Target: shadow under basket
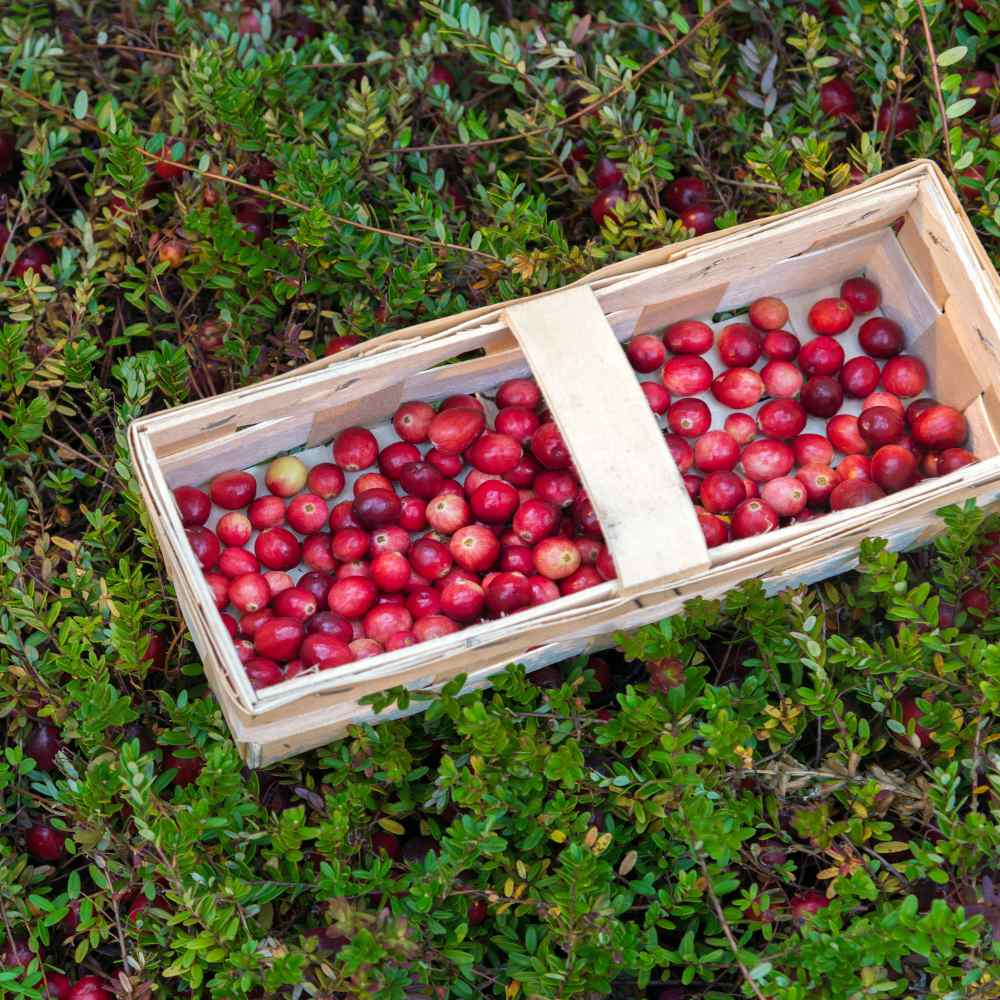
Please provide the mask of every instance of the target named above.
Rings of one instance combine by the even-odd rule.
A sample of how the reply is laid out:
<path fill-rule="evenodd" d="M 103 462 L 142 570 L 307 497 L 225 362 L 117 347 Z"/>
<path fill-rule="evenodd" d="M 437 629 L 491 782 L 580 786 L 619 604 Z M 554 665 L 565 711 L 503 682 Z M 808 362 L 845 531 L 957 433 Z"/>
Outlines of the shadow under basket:
<path fill-rule="evenodd" d="M 926 542 L 941 528 L 936 509 L 975 496 L 984 505 L 1000 497 L 1000 290 L 996 274 L 946 180 L 934 164 L 920 160 L 799 210 L 656 250 L 613 265 L 565 289 L 408 328 L 254 386 L 136 421 L 128 431 L 135 471 L 182 610 L 212 686 L 246 762 L 256 768 L 344 737 L 350 725 L 399 717 L 398 707 L 376 716 L 359 699 L 396 686 L 433 692 L 460 673 L 469 689 L 488 685 L 493 674 L 515 661 L 530 669 L 611 645 L 614 633 L 674 615 L 693 596 L 718 597 L 748 578 L 760 579 L 769 592 L 826 578 L 855 566 L 861 539 L 884 536 L 895 550 Z M 179 485 L 202 483 L 224 469 L 246 468 L 258 475 L 274 455 L 296 452 L 313 461 L 329 460 L 329 441 L 346 426 L 369 425 L 384 444 L 393 410 L 406 399 L 439 400 L 457 392 L 486 394 L 505 379 L 530 374 L 536 377 L 602 525 L 619 579 L 453 634 L 255 691 L 249 682 L 186 537 L 170 491 Z M 805 340 L 807 305 L 862 273 L 881 286 L 881 313 L 903 326 L 907 352 L 921 357 L 931 375 L 927 393 L 965 413 L 976 463 L 867 504 L 708 550 L 678 471 L 619 342 L 678 320 L 741 313 L 757 296 L 779 296 L 790 305 L 789 327 Z M 842 338 L 848 355 L 858 352 L 855 328 Z M 428 702 L 412 699 L 407 712 L 420 711 Z M 473 352 L 473 360 L 443 364 Z"/>

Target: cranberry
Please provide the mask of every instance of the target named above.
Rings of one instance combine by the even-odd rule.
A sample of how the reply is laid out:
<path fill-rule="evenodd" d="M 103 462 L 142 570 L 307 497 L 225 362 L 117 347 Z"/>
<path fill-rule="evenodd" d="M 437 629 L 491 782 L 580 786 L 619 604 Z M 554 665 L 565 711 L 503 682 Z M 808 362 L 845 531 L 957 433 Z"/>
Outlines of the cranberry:
<path fill-rule="evenodd" d="M 67 996 L 67 1000 L 114 1000 L 111 992 L 103 987 L 101 980 L 97 976 L 89 975 L 78 980 Z M 180 784 L 176 778 L 174 784 Z"/>
<path fill-rule="evenodd" d="M 378 465 L 381 474 L 391 481 L 399 481 L 401 472 L 403 468 L 422 459 L 420 451 L 412 444 L 405 442 L 396 442 L 387 446 L 380 451 L 378 458 Z"/>
<path fill-rule="evenodd" d="M 272 606 L 276 616 L 291 618 L 304 624 L 317 610 L 317 600 L 312 592 L 299 586 L 294 586 L 284 590 L 273 598 Z M 327 593 L 330 587 L 325 587 Z"/>
<path fill-rule="evenodd" d="M 835 416 L 828 421 L 826 428 L 826 435 L 835 448 L 845 455 L 854 454 L 864 454 L 868 452 L 868 441 L 860 434 L 858 418 L 852 415 L 842 413 Z"/>
<path fill-rule="evenodd" d="M 535 458 L 547 469 L 567 469 L 571 464 L 571 457 L 568 449 L 555 423 L 551 421 L 546 421 L 536 430 L 531 439 L 531 450 Z"/>
<path fill-rule="evenodd" d="M 691 467 L 694 460 L 694 453 L 692 448 L 681 436 L 671 433 L 666 433 L 665 440 L 673 460 L 681 474 L 686 473 Z"/>
<path fill-rule="evenodd" d="M 937 475 L 946 475 L 958 469 L 978 462 L 977 458 L 970 452 L 962 448 L 955 447 L 943 450 L 938 457 L 937 464 Z"/>
<path fill-rule="evenodd" d="M 894 410 L 888 407 L 875 406 L 864 409 L 857 419 L 857 428 L 860 435 L 867 443 L 878 447 L 896 442 L 904 432 L 904 419 Z"/>
<path fill-rule="evenodd" d="M 800 340 L 793 334 L 784 330 L 768 331 L 763 340 L 762 348 L 764 356 L 771 360 L 782 361 L 794 361 L 800 350 Z"/>
<path fill-rule="evenodd" d="M 377 488 L 368 490 L 363 493 L 354 500 L 352 509 L 355 517 L 365 527 L 370 529 L 387 526 L 398 522 L 401 510 L 400 499 L 394 492 L 388 489 Z"/>
<path fill-rule="evenodd" d="M 345 335 L 332 338 L 327 344 L 324 350 L 324 356 L 332 356 L 364 342 L 363 338 L 357 335 Z"/>
<path fill-rule="evenodd" d="M 576 572 L 559 582 L 559 590 L 562 597 L 578 593 L 602 583 L 603 579 L 593 566 L 582 565 Z"/>
<path fill-rule="evenodd" d="M 905 693 L 897 699 L 900 709 L 901 720 L 908 731 L 910 721 L 914 723 L 914 732 L 923 747 L 933 747 L 935 743 L 932 732 L 920 724 L 923 718 L 923 713 L 917 703 L 917 695 Z"/>
<path fill-rule="evenodd" d="M 879 448 L 871 458 L 871 479 L 887 493 L 892 493 L 912 485 L 917 474 L 917 461 L 913 454 L 905 448 L 894 444 L 888 444 Z"/>
<path fill-rule="evenodd" d="M 854 454 L 845 457 L 837 467 L 837 472 L 843 480 L 864 479 L 871 480 L 870 469 L 870 459 L 864 455 Z"/>
<path fill-rule="evenodd" d="M 330 589 L 328 596 L 329 609 L 348 619 L 359 619 L 375 604 L 378 593 L 377 585 L 368 576 L 349 576 L 337 580 Z"/>
<path fill-rule="evenodd" d="M 877 406 L 883 406 L 892 409 L 903 417 L 904 413 L 904 408 L 901 401 L 898 397 L 891 393 L 876 391 L 867 396 L 862 405 L 862 410 Z M 910 410 L 922 401 L 918 401 L 909 405 L 911 406 L 905 411 L 907 415 L 907 419 L 912 422 L 909 416 Z M 932 405 L 934 401 L 927 401 Z"/>
<path fill-rule="evenodd" d="M 449 547 L 453 558 L 460 567 L 473 572 L 485 572 L 496 562 L 500 551 L 500 545 L 495 535 L 484 526 L 474 524 L 465 526 L 456 531 L 450 540 Z"/>
<path fill-rule="evenodd" d="M 439 63 L 434 62 L 427 78 L 428 85 L 432 87 L 442 86 L 449 89 L 455 86 L 455 80 L 453 74 L 445 67 Z"/>
<path fill-rule="evenodd" d="M 672 358 L 664 367 L 662 374 L 662 381 L 666 389 L 671 393 L 678 396 L 693 396 L 705 391 L 712 383 L 712 370 L 709 364 L 700 357 L 684 355 Z"/>
<path fill-rule="evenodd" d="M 259 573 L 254 572 L 240 575 L 234 578 L 228 585 L 228 599 L 237 609 L 243 612 L 255 612 L 267 606 L 272 596 L 267 580 Z"/>
<path fill-rule="evenodd" d="M 705 323 L 694 320 L 683 320 L 673 324 L 664 331 L 663 338 L 664 344 L 673 354 L 688 355 L 702 355 L 714 345 L 714 334 L 711 328 Z M 706 389 L 711 379 L 711 369 L 709 369 L 708 379 L 705 383 Z"/>
<path fill-rule="evenodd" d="M 180 486 L 173 491 L 174 499 L 181 516 L 182 525 L 185 527 L 204 526 L 211 512 L 211 499 L 204 491 L 191 486 Z"/>
<path fill-rule="evenodd" d="M 711 513 L 718 514 L 730 513 L 747 498 L 745 487 L 742 478 L 730 471 L 716 471 L 708 474 L 700 484 L 700 498 L 705 509 Z"/>
<path fill-rule="evenodd" d="M 309 635 L 316 634 L 337 638 L 345 642 L 349 641 L 352 636 L 352 627 L 345 617 L 333 611 L 318 611 L 306 624 L 306 630 Z M 325 603 L 329 604 L 329 587 Z"/>
<path fill-rule="evenodd" d="M 252 501 L 248 508 L 248 518 L 253 528 L 259 531 L 272 527 L 281 526 L 285 520 L 285 503 L 281 498 L 274 496 L 265 496 Z"/>
<path fill-rule="evenodd" d="M 409 632 L 413 624 L 412 614 L 404 607 L 391 605 L 378 605 L 370 610 L 364 617 L 363 626 L 366 637 L 384 645 L 391 637 L 401 632 Z"/>
<path fill-rule="evenodd" d="M 488 524 L 504 524 L 509 520 L 519 505 L 519 494 L 509 483 L 494 479 L 490 479 L 480 485 L 470 498 L 470 507 L 476 518 Z"/>
<path fill-rule="evenodd" d="M 659 369 L 664 363 L 666 355 L 666 350 L 662 341 L 653 335 L 643 334 L 632 338 L 626 347 L 626 354 L 631 365 L 634 370 L 641 373 L 648 373 Z"/>
<path fill-rule="evenodd" d="M 807 500 L 810 505 L 818 506 L 826 503 L 834 489 L 841 481 L 841 475 L 827 464 L 810 462 L 800 466 L 796 473 L 796 477 L 803 485 L 806 491 Z"/>
<path fill-rule="evenodd" d="M 771 439 L 753 441 L 743 449 L 741 460 L 745 474 L 751 480 L 758 483 L 785 476 L 789 473 L 794 465 L 794 452 L 790 445 L 785 442 Z"/>
<path fill-rule="evenodd" d="M 265 484 L 273 495 L 288 498 L 299 492 L 305 485 L 308 473 L 306 466 L 298 459 L 293 456 L 284 456 L 271 462 L 265 474 Z"/>
<path fill-rule="evenodd" d="M 782 300 L 772 297 L 763 297 L 754 301 L 749 308 L 749 319 L 755 328 L 765 331 L 779 331 L 788 320 L 789 314 L 787 306 Z"/>
<path fill-rule="evenodd" d="M 824 894 L 815 890 L 809 890 L 793 897 L 790 901 L 790 908 L 793 918 L 800 921 L 812 916 L 829 905 L 829 901 Z"/>
<path fill-rule="evenodd" d="M 377 441 L 370 431 L 362 427 L 349 427 L 339 433 L 333 443 L 332 451 L 334 462 L 343 469 L 349 471 L 357 471 L 373 467 L 376 463 L 379 450 Z"/>
<path fill-rule="evenodd" d="M 858 333 L 860 347 L 871 357 L 884 359 L 892 357 L 900 353 L 904 346 L 904 337 L 901 327 L 895 322 L 884 317 L 872 317 L 864 322 L 861 326 Z"/>
<path fill-rule="evenodd" d="M 758 332 L 746 324 L 736 323 L 725 327 L 720 334 L 718 342 L 718 349 L 721 360 L 729 368 L 750 367 L 759 359 L 762 349 L 762 338 Z"/>
<path fill-rule="evenodd" d="M 923 397 L 912 402 L 905 408 L 905 417 L 907 425 L 912 428 L 913 423 L 918 416 L 926 410 L 934 406 L 938 405 L 935 399 L 928 397 Z M 897 397 L 893 396 L 895 403 L 894 408 L 903 416 L 904 410 L 901 402 Z"/>
<path fill-rule="evenodd" d="M 740 448 L 736 441 L 725 431 L 716 430 L 705 433 L 694 444 L 694 465 L 703 472 L 728 471 L 734 468 L 740 460 Z"/>
<path fill-rule="evenodd" d="M 521 488 L 530 488 L 542 470 L 540 463 L 529 453 L 524 453 L 516 466 L 503 475 L 503 479 L 515 486 Z"/>
<path fill-rule="evenodd" d="M 936 450 L 959 448 L 965 442 L 968 432 L 967 422 L 960 412 L 948 405 L 938 404 L 924 409 L 914 417 L 911 427 L 914 440 L 920 446 Z"/>
<path fill-rule="evenodd" d="M 878 285 L 868 279 L 861 277 L 856 277 L 847 280 L 843 283 L 840 290 L 841 296 L 849 305 L 854 315 L 861 315 L 872 312 L 881 304 L 881 294 Z"/>
<path fill-rule="evenodd" d="M 253 640 L 255 649 L 259 656 L 276 661 L 287 661 L 293 659 L 298 653 L 305 634 L 301 621 L 287 617 L 276 617 L 263 623 L 256 629 Z"/>
<path fill-rule="evenodd" d="M 709 192 L 707 187 L 701 179 L 688 176 L 676 178 L 664 190 L 664 202 L 671 211 L 678 215 L 690 209 L 707 203 L 709 199 Z"/>
<path fill-rule="evenodd" d="M 808 414 L 819 417 L 827 418 L 832 416 L 838 412 L 843 402 L 843 391 L 838 379 L 825 375 L 818 375 L 810 378 L 805 384 L 800 395 L 800 399 Z"/>
<path fill-rule="evenodd" d="M 843 347 L 831 337 L 821 335 L 806 343 L 802 348 L 798 356 L 798 365 L 807 376 L 836 374 L 844 364 L 845 354 Z"/>
<path fill-rule="evenodd" d="M 527 578 L 519 574 L 511 573 L 497 573 L 486 588 L 486 604 L 491 613 L 498 615 L 508 614 L 530 605 L 532 596 L 531 586 Z"/>
<path fill-rule="evenodd" d="M 426 537 L 417 541 L 413 546 L 410 552 L 410 563 L 419 575 L 428 580 L 436 580 L 446 575 L 451 568 L 453 560 L 450 552 L 447 546 L 433 538 Z"/>
<path fill-rule="evenodd" d="M 877 387 L 880 376 L 880 370 L 878 366 L 871 358 L 859 356 L 851 359 L 844 365 L 839 374 L 840 382 L 846 395 L 857 398 L 864 398 L 870 395 Z"/>
<path fill-rule="evenodd" d="M 779 524 L 779 518 L 777 512 L 767 503 L 759 499 L 748 499 L 738 506 L 731 517 L 731 529 L 734 538 L 739 539 L 755 536 L 769 532 L 778 528 Z"/>
<path fill-rule="evenodd" d="M 32 244 L 22 250 L 11 267 L 9 272 L 13 278 L 22 277 L 29 272 L 40 272 L 42 268 L 50 266 L 52 262 L 52 255 L 46 247 L 40 244 Z"/>
<path fill-rule="evenodd" d="M 920 395 L 927 386 L 927 373 L 924 364 L 916 357 L 904 355 L 899 355 L 888 360 L 882 370 L 881 383 L 884 389 L 900 397 L 906 398 Z"/>
<path fill-rule="evenodd" d="M 192 550 L 199 563 L 204 570 L 210 570 L 216 566 L 221 550 L 218 539 L 210 529 L 202 526 L 185 528 L 185 532 Z"/>
<path fill-rule="evenodd" d="M 522 457 L 522 447 L 515 439 L 505 434 L 485 431 L 469 449 L 466 456 L 471 465 L 479 471 L 493 475 L 502 475 L 515 467 Z"/>
<path fill-rule="evenodd" d="M 65 855 L 65 842 L 68 838 L 66 834 L 45 823 L 36 823 L 27 829 L 25 836 L 25 845 L 28 852 L 34 857 L 43 862 L 54 863 L 61 861 Z"/>
<path fill-rule="evenodd" d="M 67 1000 L 71 996 L 73 987 L 69 979 L 61 973 L 49 970 L 45 970 L 45 996 L 51 1000 Z"/>
<path fill-rule="evenodd" d="M 973 617 L 979 617 L 987 615 L 990 612 L 991 604 L 990 598 L 987 592 L 979 588 L 974 588 L 967 591 L 962 595 L 961 602 L 963 608 L 968 611 L 973 612 Z"/>
<path fill-rule="evenodd" d="M 427 441 L 429 436 L 429 428 L 436 414 L 432 406 L 425 402 L 419 401 L 409 401 L 400 405 L 394 413 L 392 421 L 394 429 L 402 441 L 412 444 L 419 444 Z"/>
<path fill-rule="evenodd" d="M 498 411 L 495 421 L 495 428 L 499 435 L 507 435 L 521 445 L 526 444 L 540 425 L 541 421 L 537 414 L 532 410 L 522 407 L 510 406 Z M 523 458 L 523 453 L 515 464 L 504 471 L 504 475 L 512 469 L 516 468 Z M 478 447 L 479 441 L 473 447 Z"/>
<path fill-rule="evenodd" d="M 565 507 L 572 503 L 578 491 L 578 482 L 571 472 L 556 470 L 539 472 L 534 482 L 534 490 L 538 499 L 546 501 L 559 507 Z"/>
<path fill-rule="evenodd" d="M 733 409 L 745 409 L 756 404 L 764 394 L 764 383 L 759 373 L 749 368 L 730 368 L 716 378 L 711 385 L 712 393 L 719 402 Z"/>
<path fill-rule="evenodd" d="M 234 470 L 221 473 L 212 480 L 209 487 L 209 491 L 212 501 L 218 506 L 228 510 L 234 510 L 247 506 L 255 497 L 257 485 L 254 477 L 245 471 Z"/>
<path fill-rule="evenodd" d="M 534 567 L 541 576 L 553 580 L 561 580 L 574 574 L 580 567 L 582 562 L 580 552 L 573 540 L 559 536 L 545 538 L 535 546 L 533 552 Z"/>
<path fill-rule="evenodd" d="M 808 433 L 799 435 L 792 443 L 795 455 L 796 465 L 814 464 L 828 465 L 833 459 L 834 450 L 828 439 L 821 435 Z"/>
<path fill-rule="evenodd" d="M 711 412 L 709 408 L 702 400 L 695 398 L 682 398 L 673 403 L 668 411 L 667 422 L 671 431 L 684 437 L 697 437 L 704 434 L 709 428 L 711 424 Z"/>
<path fill-rule="evenodd" d="M 539 499 L 533 499 L 522 503 L 514 515 L 513 520 L 513 529 L 522 541 L 529 545 L 535 545 L 544 538 L 554 533 L 558 525 L 558 509 L 552 504 Z"/>
<path fill-rule="evenodd" d="M 231 579 L 246 573 L 258 573 L 260 568 L 258 560 L 250 553 L 243 548 L 231 547 L 223 550 L 218 561 L 219 572 L 225 577 Z"/>
<path fill-rule="evenodd" d="M 789 362 L 772 360 L 765 365 L 760 373 L 767 394 L 772 397 L 790 399 L 799 394 L 803 383 L 803 376 L 799 369 Z"/>
<path fill-rule="evenodd" d="M 878 113 L 876 127 L 879 132 L 893 132 L 897 137 L 916 127 L 917 117 L 914 107 L 910 102 L 903 100 L 896 106 L 895 99 L 889 99 L 881 105 Z"/>
<path fill-rule="evenodd" d="M 862 506 L 884 497 L 885 493 L 881 487 L 869 479 L 851 478 L 843 481 L 834 489 L 830 497 L 830 508 L 834 511 Z"/>
<path fill-rule="evenodd" d="M 440 597 L 438 591 L 429 587 L 414 587 L 410 591 L 406 602 L 406 606 L 416 620 L 432 615 L 438 614 L 441 609 Z"/>
<path fill-rule="evenodd" d="M 54 770 L 55 766 L 55 756 L 64 746 L 57 728 L 51 722 L 41 721 L 35 726 L 25 742 L 24 748 L 26 755 L 34 759 L 37 770 L 47 772 Z"/>
<path fill-rule="evenodd" d="M 605 157 L 598 160 L 595 166 L 592 178 L 595 185 L 599 190 L 619 185 L 623 179 L 623 175 L 619 166 L 609 159 Z"/>
<path fill-rule="evenodd" d="M 619 220 L 614 210 L 616 206 L 627 200 L 628 194 L 623 188 L 615 186 L 602 190 L 592 202 L 590 208 L 591 214 L 594 221 L 598 226 L 602 225 L 606 218 L 610 217 L 614 222 Z"/>
<path fill-rule="evenodd" d="M 715 227 L 715 213 L 708 205 L 698 205 L 683 212 L 680 216 L 680 221 L 685 228 L 693 231 L 697 237 L 712 231 Z"/>
<path fill-rule="evenodd" d="M 830 118 L 850 117 L 856 113 L 856 102 L 854 93 L 850 85 L 844 78 L 838 77 L 821 85 L 819 93 L 821 110 Z"/>
<path fill-rule="evenodd" d="M 502 548 L 499 563 L 499 570 L 507 572 L 520 572 L 526 575 L 531 575 L 534 571 L 534 565 L 531 547 L 519 545 L 506 545 Z M 600 546 L 593 540 L 585 539 L 588 543 Z"/>
<path fill-rule="evenodd" d="M 462 496 L 452 493 L 441 493 L 428 503 L 426 509 L 426 517 L 431 527 L 437 531 L 450 534 L 471 522 L 471 509 L 466 499 Z"/>
<path fill-rule="evenodd" d="M 782 517 L 795 517 L 806 507 L 808 495 L 805 486 L 798 478 L 785 476 L 770 480 L 764 484 L 761 490 L 761 499 L 768 504 Z"/>
<path fill-rule="evenodd" d="M 853 321 L 854 316 L 850 306 L 846 301 L 840 298 L 826 298 L 818 301 L 809 309 L 808 320 L 810 326 L 816 334 L 835 336 L 847 330 Z"/>
<path fill-rule="evenodd" d="M 506 381 L 499 386 L 496 395 L 496 404 L 498 408 L 504 408 L 510 406 L 518 406 L 533 410 L 541 403 L 542 397 L 537 385 L 533 379 L 527 378 L 519 378 Z"/>
<path fill-rule="evenodd" d="M 319 495 L 307 493 L 295 497 L 288 506 L 286 513 L 288 522 L 292 529 L 301 534 L 311 534 L 321 529 L 326 525 L 329 513 L 325 502 Z"/>
<path fill-rule="evenodd" d="M 272 570 L 286 571 L 293 568 L 301 561 L 301 545 L 297 538 L 286 529 L 278 527 L 265 530 L 259 534 L 255 542 L 254 551 L 261 564 Z"/>
<path fill-rule="evenodd" d="M 244 666 L 247 676 L 255 690 L 270 686 L 280 682 L 284 679 L 280 667 L 272 660 L 261 657 L 257 657 L 248 661 Z"/>
<path fill-rule="evenodd" d="M 723 429 L 728 433 L 741 445 L 745 445 L 756 437 L 758 429 L 756 420 L 749 414 L 737 412 L 727 415 Z"/>
<path fill-rule="evenodd" d="M 460 580 L 445 586 L 440 593 L 440 608 L 450 618 L 463 623 L 471 622 L 482 616 L 486 603 L 486 591 L 478 584 L 473 582 Z"/>
<path fill-rule="evenodd" d="M 707 547 L 711 548 L 723 544 L 729 540 L 729 525 L 719 517 L 702 510 L 697 510 L 696 513 Z"/>
<path fill-rule="evenodd" d="M 572 510 L 572 522 L 578 533 L 600 540 L 603 536 L 601 526 L 591 502 L 582 491 L 575 501 Z"/>
<path fill-rule="evenodd" d="M 355 481 L 353 487 L 353 493 L 356 498 L 368 491 L 378 489 L 390 492 L 394 492 L 393 482 L 386 476 L 380 473 L 372 472 L 367 472 L 358 477 Z"/>
<path fill-rule="evenodd" d="M 802 404 L 792 399 L 777 399 L 765 403 L 758 412 L 757 418 L 761 431 L 770 438 L 789 439 L 796 437 L 805 427 L 807 416 Z"/>

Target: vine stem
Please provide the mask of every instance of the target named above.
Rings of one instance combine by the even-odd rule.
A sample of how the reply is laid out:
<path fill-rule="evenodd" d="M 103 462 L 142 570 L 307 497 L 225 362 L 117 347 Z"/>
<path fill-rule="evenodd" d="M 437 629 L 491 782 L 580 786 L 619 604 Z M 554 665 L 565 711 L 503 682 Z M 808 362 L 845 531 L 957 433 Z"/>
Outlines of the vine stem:
<path fill-rule="evenodd" d="M 375 226 L 337 215 L 329 215 L 330 220 L 338 224 L 416 245 L 459 252 L 493 263 L 502 263 L 501 259 L 492 254 L 448 242 L 436 241 Z M 168 161 L 178 169 L 248 191 L 259 197 L 279 202 L 306 212 L 309 206 L 266 189 L 213 171 L 203 170 L 192 164 L 180 161 Z M 107 131 L 87 119 L 76 119 L 66 110 L 14 85 L 7 83 L 6 87 L 11 92 L 71 122 L 73 126 L 103 136 Z M 138 151 L 147 161 L 156 162 L 162 160 L 159 155 L 137 146 Z"/>
<path fill-rule="evenodd" d="M 937 56 L 932 37 L 929 22 L 923 0 L 916 0 L 917 5 L 929 54 L 931 74 L 942 123 L 942 142 L 950 173 L 954 178 L 955 168 L 951 153 L 945 102 L 939 78 L 937 63 Z"/>
<path fill-rule="evenodd" d="M 632 75 L 599 99 L 586 107 L 550 125 L 544 125 L 511 135 L 462 143 L 450 143 L 403 147 L 386 150 L 386 155 L 397 155 L 413 153 L 475 149 L 495 146 L 537 136 L 566 126 L 594 113 L 625 90 L 636 83 L 656 66 L 681 48 L 706 25 L 712 21 L 731 5 L 732 0 L 724 0 L 707 13 L 682 37 L 661 51 Z"/>

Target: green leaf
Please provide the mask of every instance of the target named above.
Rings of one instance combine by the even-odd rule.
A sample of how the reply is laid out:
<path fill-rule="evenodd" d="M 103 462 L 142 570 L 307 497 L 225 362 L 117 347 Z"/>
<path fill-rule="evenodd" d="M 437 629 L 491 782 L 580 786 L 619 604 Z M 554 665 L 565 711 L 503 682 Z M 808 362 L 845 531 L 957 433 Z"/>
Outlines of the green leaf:
<path fill-rule="evenodd" d="M 937 58 L 937 62 L 939 66 L 944 67 L 950 66 L 962 60 L 966 55 L 968 51 L 967 47 L 963 45 L 958 45 L 940 53 Z"/>
<path fill-rule="evenodd" d="M 670 14 L 670 19 L 672 23 L 681 33 L 687 35 L 690 31 L 690 27 L 688 21 L 679 12 L 675 11 Z"/>
<path fill-rule="evenodd" d="M 73 115 L 78 120 L 84 119 L 87 115 L 89 103 L 88 95 L 86 91 L 80 90 L 75 98 L 73 108 Z"/>
<path fill-rule="evenodd" d="M 949 105 L 946 110 L 946 116 L 950 119 L 954 119 L 960 117 L 968 112 L 975 106 L 976 102 L 975 98 L 963 98 Z"/>

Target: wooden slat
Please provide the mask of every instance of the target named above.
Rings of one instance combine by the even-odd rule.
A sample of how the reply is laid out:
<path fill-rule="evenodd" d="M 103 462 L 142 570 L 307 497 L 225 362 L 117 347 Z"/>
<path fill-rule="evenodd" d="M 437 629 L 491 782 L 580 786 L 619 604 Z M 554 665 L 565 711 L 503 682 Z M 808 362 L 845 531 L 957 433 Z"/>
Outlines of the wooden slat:
<path fill-rule="evenodd" d="M 615 564 L 622 594 L 632 593 L 706 567 L 709 563 L 704 538 L 680 475 L 631 368 L 591 288 L 581 287 L 511 306 L 503 312 L 534 373 L 599 518 Z"/>

